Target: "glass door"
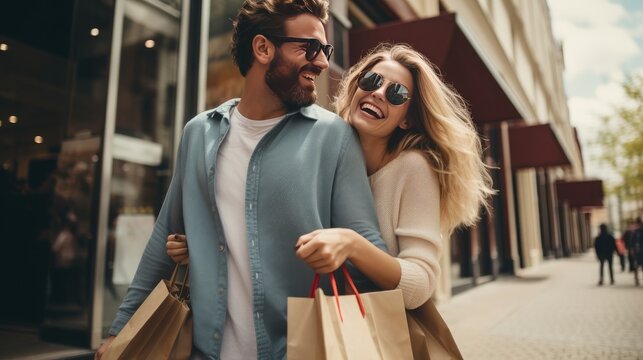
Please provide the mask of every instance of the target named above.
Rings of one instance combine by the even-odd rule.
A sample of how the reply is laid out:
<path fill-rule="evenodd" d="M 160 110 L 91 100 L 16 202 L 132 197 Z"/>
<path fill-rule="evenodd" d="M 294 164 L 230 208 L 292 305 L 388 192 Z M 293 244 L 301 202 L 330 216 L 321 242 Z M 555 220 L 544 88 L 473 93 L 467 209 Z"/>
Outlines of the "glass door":
<path fill-rule="evenodd" d="M 112 162 L 103 165 L 103 182 L 101 186 L 101 206 L 99 220 L 99 247 L 97 251 L 93 338 L 92 345 L 97 346 L 107 333 L 138 265 L 171 178 L 171 165 L 174 157 L 175 133 L 183 126 L 182 115 L 176 111 L 182 104 L 180 87 L 185 85 L 179 70 L 185 63 L 186 43 L 180 39 L 185 29 L 182 23 L 187 5 L 186 0 L 117 0 L 112 61 L 108 107 L 104 153 Z"/>
<path fill-rule="evenodd" d="M 2 351 L 12 358 L 31 355 L 38 350 L 26 345 L 43 340 L 88 346 L 91 320 L 91 306 L 93 250 L 96 243 L 96 205 L 97 185 L 100 166 L 100 147 L 105 118 L 108 64 L 114 8 L 111 0 L 61 1 L 26 0 L 0 3 L 0 132 L 0 230 L 5 240 L 3 249 L 8 256 L 0 265 L 7 289 L 13 289 L 16 294 L 4 297 L 0 313 L 0 334 L 6 347 Z"/>

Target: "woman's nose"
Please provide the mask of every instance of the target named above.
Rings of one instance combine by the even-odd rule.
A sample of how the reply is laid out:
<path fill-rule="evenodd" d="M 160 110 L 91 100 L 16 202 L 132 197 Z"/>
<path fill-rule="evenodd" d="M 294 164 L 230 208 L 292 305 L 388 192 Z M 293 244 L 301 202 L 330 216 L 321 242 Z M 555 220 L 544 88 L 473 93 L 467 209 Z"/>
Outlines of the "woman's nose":
<path fill-rule="evenodd" d="M 381 101 L 385 101 L 386 89 L 386 88 L 384 85 L 379 88 L 373 91 L 372 94 L 375 97 L 379 100 Z"/>

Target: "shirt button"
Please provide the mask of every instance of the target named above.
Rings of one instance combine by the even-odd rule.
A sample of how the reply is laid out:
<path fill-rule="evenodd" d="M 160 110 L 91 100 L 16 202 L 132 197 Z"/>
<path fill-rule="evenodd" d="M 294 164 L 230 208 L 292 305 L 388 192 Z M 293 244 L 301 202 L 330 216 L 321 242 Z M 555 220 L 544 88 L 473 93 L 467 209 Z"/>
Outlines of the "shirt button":
<path fill-rule="evenodd" d="M 252 204 L 249 204 L 249 208 L 251 211 L 253 207 Z"/>
<path fill-rule="evenodd" d="M 219 294 L 222 295 L 224 294 L 224 290 L 221 286 L 218 290 Z"/>
<path fill-rule="evenodd" d="M 222 253 L 225 249 L 225 246 L 222 244 L 219 245 L 219 249 Z"/>
<path fill-rule="evenodd" d="M 216 340 L 220 339 L 220 334 L 218 331 L 214 333 L 214 339 L 218 339 Z"/>

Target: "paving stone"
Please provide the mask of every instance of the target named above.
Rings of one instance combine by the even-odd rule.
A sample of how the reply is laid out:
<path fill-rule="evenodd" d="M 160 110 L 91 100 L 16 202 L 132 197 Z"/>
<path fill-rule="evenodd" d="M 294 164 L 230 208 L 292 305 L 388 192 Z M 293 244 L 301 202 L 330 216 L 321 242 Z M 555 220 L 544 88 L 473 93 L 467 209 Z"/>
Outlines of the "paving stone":
<path fill-rule="evenodd" d="M 452 331 L 465 359 L 632 359 L 643 360 L 643 286 L 635 287 L 632 273 L 620 271 L 620 267 L 615 267 L 615 285 L 598 286 L 598 263 L 591 252 L 577 257 L 547 261 L 540 265 L 523 271 L 517 277 L 504 277 L 455 296 L 449 302 L 439 305 L 439 309 Z"/>

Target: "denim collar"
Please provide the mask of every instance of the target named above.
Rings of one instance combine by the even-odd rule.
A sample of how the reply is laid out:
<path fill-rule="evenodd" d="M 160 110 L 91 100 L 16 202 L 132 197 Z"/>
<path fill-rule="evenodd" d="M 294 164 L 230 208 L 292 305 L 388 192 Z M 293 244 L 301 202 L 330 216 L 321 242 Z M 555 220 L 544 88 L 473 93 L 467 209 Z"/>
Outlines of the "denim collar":
<path fill-rule="evenodd" d="M 230 110 L 238 104 L 241 98 L 235 98 L 227 101 L 222 104 L 208 113 L 207 115 L 209 119 L 213 119 L 218 118 L 219 120 L 224 117 L 228 117 L 230 113 Z M 314 104 L 309 106 L 300 108 L 296 111 L 288 114 L 299 113 L 305 118 L 316 121 L 319 117 L 318 115 L 317 105 Z"/>

